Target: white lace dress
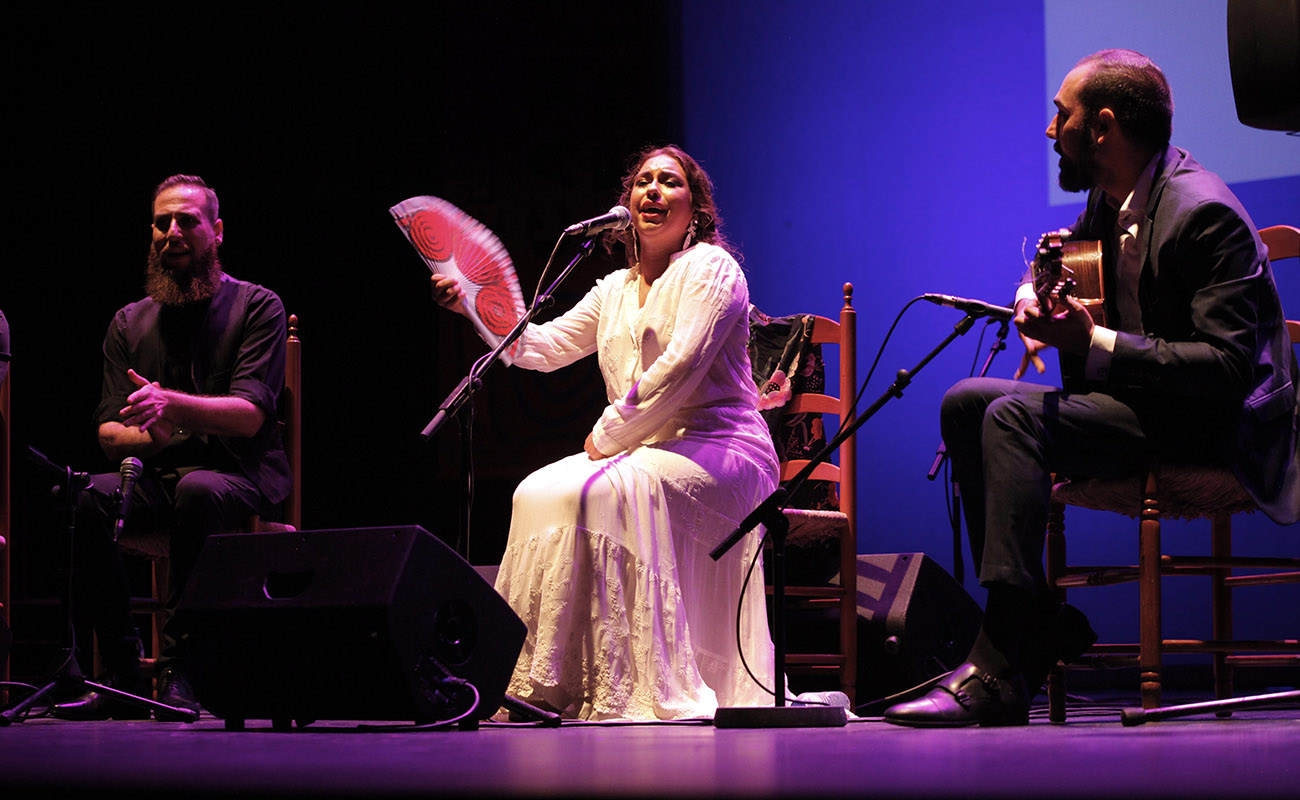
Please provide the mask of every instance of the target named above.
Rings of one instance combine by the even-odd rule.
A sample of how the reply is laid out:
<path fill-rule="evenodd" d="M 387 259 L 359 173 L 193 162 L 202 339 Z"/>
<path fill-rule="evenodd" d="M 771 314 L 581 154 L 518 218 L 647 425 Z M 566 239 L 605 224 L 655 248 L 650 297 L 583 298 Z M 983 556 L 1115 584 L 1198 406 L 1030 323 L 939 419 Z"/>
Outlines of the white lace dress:
<path fill-rule="evenodd" d="M 758 412 L 748 356 L 748 290 L 742 270 L 724 250 L 704 243 L 678 253 L 639 308 L 636 268 L 606 275 L 567 315 L 526 331 L 515 366 L 549 371 L 596 352 L 610 403 L 593 429 L 594 444 L 612 458 L 593 462 L 582 452 L 533 472 L 515 490 L 510 534 L 495 587 L 527 625 L 528 634 L 507 691 L 513 696 L 561 709 L 565 716 L 586 719 L 674 719 L 711 716 L 718 706 L 771 705 L 773 699 L 749 677 L 738 656 L 736 615 L 745 573 L 758 548 L 759 534 L 752 531 L 717 562 L 708 555 L 776 487 L 777 463 L 767 428 Z M 740 644 L 753 674 L 771 688 L 773 667 L 760 561 L 740 609 Z"/>

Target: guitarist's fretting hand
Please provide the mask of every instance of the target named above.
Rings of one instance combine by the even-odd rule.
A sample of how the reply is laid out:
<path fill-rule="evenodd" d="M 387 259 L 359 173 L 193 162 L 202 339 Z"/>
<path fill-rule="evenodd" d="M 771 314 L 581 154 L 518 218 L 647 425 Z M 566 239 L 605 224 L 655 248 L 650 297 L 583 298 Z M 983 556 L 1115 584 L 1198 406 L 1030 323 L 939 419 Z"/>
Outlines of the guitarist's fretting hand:
<path fill-rule="evenodd" d="M 1025 309 L 1030 305 L 1038 306 L 1036 298 L 1030 297 L 1018 301 L 1015 306 L 1015 313 L 1013 320 L 1017 326 L 1018 334 L 1025 348 L 1025 352 L 1022 356 L 1020 363 L 1013 376 L 1017 380 L 1024 376 L 1031 364 L 1040 375 L 1046 372 L 1046 365 L 1038 353 L 1048 346 L 1040 341 L 1029 337 L 1019 330 L 1019 326 L 1025 321 Z"/>
<path fill-rule="evenodd" d="M 1043 374 L 1046 370 L 1046 366 L 1042 359 L 1037 355 L 1037 351 L 1046 346 L 1041 343 L 1021 335 L 1022 342 L 1026 344 L 1026 351 L 1022 357 L 1019 365 L 1012 378 L 1018 380 L 1025 375 L 1031 363 L 1039 374 Z M 1029 350 L 1032 345 L 1034 350 Z"/>
<path fill-rule="evenodd" d="M 1065 296 L 1064 303 L 1057 301 L 1050 314 L 1044 311 L 1036 299 L 1029 298 L 1017 303 L 1014 321 L 1022 340 L 1025 344 L 1026 352 L 1015 374 L 1016 378 L 1022 377 L 1031 361 L 1040 374 L 1046 369 L 1038 353 L 1046 346 L 1053 346 L 1062 351 L 1085 356 L 1091 344 L 1092 333 L 1095 324 L 1089 311 L 1072 296 Z"/>

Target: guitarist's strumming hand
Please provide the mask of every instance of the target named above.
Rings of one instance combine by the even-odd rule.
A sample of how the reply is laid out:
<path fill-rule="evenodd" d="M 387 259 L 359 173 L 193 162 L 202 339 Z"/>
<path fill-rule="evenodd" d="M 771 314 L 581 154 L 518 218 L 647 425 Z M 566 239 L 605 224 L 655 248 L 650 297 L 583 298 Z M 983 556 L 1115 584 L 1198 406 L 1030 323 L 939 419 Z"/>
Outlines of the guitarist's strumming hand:
<path fill-rule="evenodd" d="M 1087 308 L 1072 296 L 1068 295 L 1057 300 L 1049 311 L 1045 311 L 1036 300 L 1027 300 L 1017 307 L 1017 313 L 1014 319 L 1021 337 L 1026 340 L 1027 358 L 1037 359 L 1037 351 L 1044 346 L 1053 346 L 1062 351 L 1085 356 L 1090 346 L 1095 323 Z M 1017 375 L 1023 374 L 1023 364 Z M 1030 339 L 1036 345 L 1031 348 Z"/>

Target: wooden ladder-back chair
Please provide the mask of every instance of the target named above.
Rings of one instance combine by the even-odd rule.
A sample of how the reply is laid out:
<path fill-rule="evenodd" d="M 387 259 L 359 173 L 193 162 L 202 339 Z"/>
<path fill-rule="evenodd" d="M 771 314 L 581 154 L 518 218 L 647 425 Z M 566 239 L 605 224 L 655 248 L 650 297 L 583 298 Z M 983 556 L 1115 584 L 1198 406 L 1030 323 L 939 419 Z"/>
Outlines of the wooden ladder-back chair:
<path fill-rule="evenodd" d="M 283 503 L 283 523 L 268 522 L 255 515 L 247 528 L 253 532 L 279 532 L 302 530 L 301 499 L 301 342 L 298 335 L 298 315 L 290 315 L 288 321 L 288 335 L 286 345 L 286 369 L 285 382 L 281 399 L 281 429 L 283 445 L 290 468 L 291 484 L 289 494 Z"/>
<path fill-rule="evenodd" d="M 1239 665 L 1300 665 L 1300 640 L 1243 641 L 1233 639 L 1231 590 L 1238 587 L 1300 582 L 1300 559 L 1232 557 L 1231 519 L 1234 514 L 1257 511 L 1257 507 L 1227 468 L 1162 463 L 1152 458 L 1143 474 L 1124 479 L 1062 481 L 1053 488 L 1045 553 L 1048 580 L 1063 600 L 1066 589 L 1137 581 L 1139 585 L 1139 644 L 1095 644 L 1081 666 L 1091 660 L 1132 662 L 1134 653 L 1141 672 L 1141 701 L 1144 709 L 1159 708 L 1162 684 L 1162 654 L 1211 653 L 1216 699 L 1226 699 L 1232 695 L 1232 668 Z M 1139 564 L 1135 567 L 1067 567 L 1063 515 L 1067 505 L 1109 511 L 1138 518 Z M 1211 578 L 1212 640 L 1162 638 L 1161 578 L 1167 575 L 1199 575 Z M 1211 556 L 1174 556 L 1164 554 L 1160 540 L 1162 518 L 1205 519 L 1211 520 Z M 1300 256 L 1300 228 L 1276 225 L 1259 231 L 1273 261 Z M 1048 678 L 1049 719 L 1059 722 L 1065 719 L 1064 669 L 1059 664 Z M 1292 344 L 1300 342 L 1300 321 L 1286 321 Z M 1293 610 L 1279 618 L 1300 629 L 1300 619 Z M 1249 570 L 1250 574 L 1234 574 L 1234 569 Z"/>
<path fill-rule="evenodd" d="M 264 533 L 301 530 L 301 342 L 298 335 L 298 316 L 290 314 L 288 321 L 285 382 L 280 403 L 280 422 L 283 444 L 289 464 L 291 479 L 290 492 L 283 505 L 284 522 L 267 521 L 255 514 L 235 532 Z M 147 560 L 149 567 L 150 597 L 132 597 L 131 605 L 133 612 L 150 615 L 151 658 L 144 659 L 146 669 L 156 662 L 162 643 L 162 632 L 170 612 L 166 605 L 169 592 L 169 541 L 166 531 L 137 536 L 124 535 L 119 545 L 124 553 Z"/>
<path fill-rule="evenodd" d="M 818 464 L 808 479 L 836 484 L 839 500 L 839 511 L 786 508 L 785 514 L 790 524 L 789 541 L 819 529 L 813 536 L 834 535 L 838 541 L 838 569 L 841 579 L 838 585 L 786 585 L 785 594 L 788 605 L 835 606 L 838 614 L 838 648 L 832 653 L 786 653 L 786 670 L 792 673 L 837 674 L 841 688 L 853 704 L 856 700 L 857 664 L 857 541 L 856 486 L 857 435 L 845 439 L 838 452 L 838 464 L 829 462 Z M 786 414 L 810 413 L 836 415 L 840 430 L 853 422 L 856 389 L 856 312 L 852 305 L 852 283 L 843 285 L 843 301 L 838 321 L 817 315 L 813 320 L 812 344 L 836 344 L 838 351 L 839 396 L 815 393 L 795 393 L 787 404 Z M 808 460 L 796 459 L 781 462 L 780 481 L 785 482 L 793 478 L 808 464 Z"/>

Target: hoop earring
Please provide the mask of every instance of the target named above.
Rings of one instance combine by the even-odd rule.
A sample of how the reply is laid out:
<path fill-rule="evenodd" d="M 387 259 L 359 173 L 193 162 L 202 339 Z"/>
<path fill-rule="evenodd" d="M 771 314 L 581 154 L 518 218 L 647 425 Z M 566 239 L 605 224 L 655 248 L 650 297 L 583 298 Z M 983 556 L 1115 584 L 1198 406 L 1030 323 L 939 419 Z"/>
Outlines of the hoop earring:
<path fill-rule="evenodd" d="M 689 225 L 686 231 L 682 249 L 687 249 L 693 245 L 698 226 L 698 217 L 693 216 Z"/>

